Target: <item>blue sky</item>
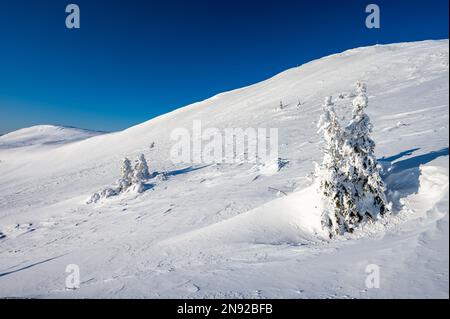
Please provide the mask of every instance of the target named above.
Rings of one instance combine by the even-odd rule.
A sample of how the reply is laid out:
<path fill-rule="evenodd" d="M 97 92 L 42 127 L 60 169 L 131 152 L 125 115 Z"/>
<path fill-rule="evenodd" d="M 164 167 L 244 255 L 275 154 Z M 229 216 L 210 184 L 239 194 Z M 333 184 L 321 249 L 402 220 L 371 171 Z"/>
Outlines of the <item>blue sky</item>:
<path fill-rule="evenodd" d="M 0 5 L 0 134 L 20 128 L 38 124 L 56 124 L 108 131 L 118 130 L 140 123 L 158 115 L 224 91 L 237 88 L 261 81 L 284 70 L 324 56 L 351 48 L 373 44 L 448 38 L 448 0 L 396 1 L 326 0 L 317 1 L 297 0 L 94 0 L 1 0 Z M 70 3 L 78 4 L 81 11 L 81 29 L 71 30 L 65 28 L 65 6 Z M 367 29 L 365 25 L 365 6 L 370 3 L 377 3 L 381 10 L 381 29 Z"/>

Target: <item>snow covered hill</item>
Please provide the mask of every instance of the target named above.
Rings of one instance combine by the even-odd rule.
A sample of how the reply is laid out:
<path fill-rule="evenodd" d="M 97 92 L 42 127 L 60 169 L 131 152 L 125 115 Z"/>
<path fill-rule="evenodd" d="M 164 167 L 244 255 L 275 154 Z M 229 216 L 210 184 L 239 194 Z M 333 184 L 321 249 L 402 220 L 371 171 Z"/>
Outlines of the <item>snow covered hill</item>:
<path fill-rule="evenodd" d="M 92 131 L 69 127 L 46 125 L 39 125 L 23 129 L 0 136 L 0 149 L 5 149 L 38 145 L 38 146 L 49 145 L 59 145 L 82 140 L 91 137 L 101 134 L 103 134 L 103 132 Z"/>
<path fill-rule="evenodd" d="M 111 298 L 140 297 L 160 298 L 167 297 L 208 298 L 221 297 L 274 298 L 332 298 L 449 297 L 448 155 L 449 151 L 449 76 L 448 39 L 358 48 L 310 62 L 252 86 L 220 94 L 204 101 L 190 105 L 120 132 L 96 136 L 76 142 L 46 148 L 47 138 L 32 147 L 0 147 L 0 297 L 107 297 Z M 360 79 L 368 85 L 369 103 L 368 113 L 374 125 L 373 139 L 377 142 L 376 152 L 386 169 L 384 177 L 395 214 L 375 224 L 367 224 L 351 235 L 330 241 L 322 235 L 316 197 L 310 176 L 322 156 L 316 127 L 324 96 L 333 95 L 339 114 L 349 114 L 354 85 Z M 279 155 L 285 164 L 280 170 L 268 173 L 255 164 L 173 164 L 170 160 L 170 132 L 178 127 L 192 130 L 193 120 L 201 120 L 203 128 L 279 128 Z M 168 179 L 155 181 L 150 189 L 141 194 L 125 194 L 88 206 L 85 201 L 95 192 L 118 179 L 123 156 L 134 158 L 144 152 L 151 170 L 167 173 Z M 65 289 L 66 266 L 75 263 L 80 268 L 81 284 L 78 290 Z M 367 272 L 374 264 L 379 270 L 381 287 L 371 289 L 366 286 Z M 12 133 L 0 138 L 11 143 L 18 134 L 17 144 L 33 145 L 37 135 L 28 138 L 22 133 Z M 65 140 L 75 141 L 80 135 L 69 133 Z M 285 108 L 278 108 L 281 100 Z"/>

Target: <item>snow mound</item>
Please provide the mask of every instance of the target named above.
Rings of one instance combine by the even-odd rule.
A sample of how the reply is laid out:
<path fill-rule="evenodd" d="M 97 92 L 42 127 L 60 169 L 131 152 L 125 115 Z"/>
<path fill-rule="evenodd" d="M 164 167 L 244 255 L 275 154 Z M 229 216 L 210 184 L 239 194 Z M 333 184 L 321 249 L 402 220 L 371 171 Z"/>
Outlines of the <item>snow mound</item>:
<path fill-rule="evenodd" d="M 446 215 L 446 213 L 437 208 L 439 203 L 449 195 L 449 176 L 448 167 L 442 166 L 434 166 L 432 161 L 430 165 L 420 167 L 421 175 L 419 179 L 420 185 L 417 193 L 409 196 L 402 200 L 405 207 L 414 212 L 419 213 L 437 213 L 438 216 L 442 217 Z M 441 162 L 444 166 L 446 162 L 440 159 L 435 162 Z"/>
<path fill-rule="evenodd" d="M 315 184 L 311 186 L 287 196 L 276 199 L 259 207 L 231 218 L 195 231 L 190 232 L 160 243 L 163 244 L 176 245 L 183 244 L 208 245 L 232 243 L 269 244 L 299 244 L 309 241 L 316 241 L 322 239 L 326 239 L 328 234 L 321 226 L 321 201 Z"/>
<path fill-rule="evenodd" d="M 103 132 L 93 131 L 70 127 L 47 125 L 38 125 L 22 129 L 0 136 L 0 149 L 5 149 L 29 146 L 56 145 L 66 144 L 72 142 L 83 140 L 97 135 L 104 134 Z"/>
<path fill-rule="evenodd" d="M 415 168 L 408 169 L 396 174 L 388 179 L 393 187 L 398 188 L 390 197 L 398 201 L 396 209 L 391 215 L 385 217 L 375 223 L 366 223 L 356 230 L 354 234 L 347 234 L 344 238 L 353 239 L 366 237 L 381 236 L 387 233 L 398 231 L 399 228 L 408 229 L 414 229 L 420 226 L 425 228 L 435 224 L 448 223 L 448 215 L 446 211 L 448 207 L 449 190 L 448 157 L 444 157 L 434 160 L 426 165 L 420 165 L 415 173 Z M 444 238 L 448 237 L 448 229 L 440 227 L 438 234 Z M 397 185 L 392 184 L 392 178 L 395 178 Z M 442 240 L 441 244 L 445 245 L 446 240 Z M 437 244 L 435 248 L 440 247 Z"/>

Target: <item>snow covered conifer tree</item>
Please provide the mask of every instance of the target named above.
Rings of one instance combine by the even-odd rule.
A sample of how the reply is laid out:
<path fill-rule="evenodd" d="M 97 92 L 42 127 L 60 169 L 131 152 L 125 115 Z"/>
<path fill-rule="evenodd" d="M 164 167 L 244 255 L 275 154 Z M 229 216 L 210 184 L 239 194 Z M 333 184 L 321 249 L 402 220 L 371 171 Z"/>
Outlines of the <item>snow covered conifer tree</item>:
<path fill-rule="evenodd" d="M 122 163 L 121 170 L 121 178 L 119 182 L 120 184 L 120 191 L 121 191 L 125 190 L 131 186 L 133 177 L 133 171 L 130 160 L 129 159 L 125 157 Z"/>
<path fill-rule="evenodd" d="M 138 192 L 142 192 L 143 188 L 143 182 L 150 177 L 147 162 L 145 158 L 144 154 L 140 154 L 135 164 L 133 173 L 132 182 L 135 186 Z"/>
<path fill-rule="evenodd" d="M 345 165 L 343 169 L 348 182 L 351 186 L 351 197 L 347 197 L 344 203 L 349 214 L 352 219 L 350 226 L 352 230 L 355 223 L 367 218 L 374 219 L 389 212 L 390 206 L 387 202 L 385 195 L 385 186 L 380 175 L 380 167 L 377 162 L 374 152 L 375 144 L 369 135 L 372 131 L 372 125 L 368 116 L 365 112 L 365 109 L 368 105 L 368 98 L 366 94 L 366 85 L 358 81 L 357 86 L 357 95 L 353 101 L 353 108 L 352 119 L 345 129 L 345 142 L 343 148 L 343 155 L 345 159 Z M 358 216 L 358 221 L 354 219 Z"/>
<path fill-rule="evenodd" d="M 134 182 L 142 181 L 149 178 L 150 176 L 148 166 L 144 154 L 141 153 L 138 157 L 138 158 L 134 167 L 134 172 L 133 179 L 134 177 Z"/>
<path fill-rule="evenodd" d="M 331 97 L 326 97 L 323 107 L 323 112 L 318 123 L 319 133 L 322 133 L 325 144 L 323 148 L 324 154 L 322 164 L 316 168 L 316 175 L 319 179 L 320 183 L 320 188 L 325 204 L 322 223 L 324 227 L 330 231 L 330 237 L 335 234 L 346 232 L 346 213 L 343 201 L 346 197 L 347 189 L 345 183 L 345 176 L 341 169 L 343 165 L 343 158 L 341 154 L 342 140 L 342 134 L 341 127 L 334 109 Z"/>

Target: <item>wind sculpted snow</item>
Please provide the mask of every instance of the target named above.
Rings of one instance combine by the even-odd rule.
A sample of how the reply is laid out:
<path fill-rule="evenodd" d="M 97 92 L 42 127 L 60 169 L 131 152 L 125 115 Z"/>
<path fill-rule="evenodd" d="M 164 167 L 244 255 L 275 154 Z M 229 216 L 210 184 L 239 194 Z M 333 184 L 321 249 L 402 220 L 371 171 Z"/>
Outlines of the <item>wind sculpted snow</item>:
<path fill-rule="evenodd" d="M 74 142 L 11 148 L 0 147 L 0 297 L 59 297 L 70 298 L 93 297 L 122 298 L 130 297 L 245 298 L 378 298 L 449 297 L 448 286 L 448 157 L 449 87 L 448 39 L 358 48 L 317 60 L 284 72 L 258 84 L 222 94 L 164 115 L 123 131 L 95 136 Z M 333 95 L 337 115 L 350 114 L 354 84 L 359 80 L 367 83 L 370 102 L 367 112 L 374 126 L 372 137 L 376 143 L 375 152 L 384 169 L 383 176 L 394 213 L 376 223 L 365 224 L 352 234 L 329 240 L 322 233 L 319 214 L 321 209 L 311 176 L 315 162 L 321 162 L 321 138 L 316 129 L 324 97 Z M 273 127 L 279 129 L 279 155 L 284 163 L 267 173 L 266 168 L 253 164 L 174 165 L 169 159 L 171 130 L 181 127 L 191 129 L 193 120 L 201 120 L 203 127 L 225 128 L 230 127 Z M 151 180 L 152 187 L 142 193 L 126 193 L 95 204 L 86 205 L 88 197 L 119 179 L 123 157 L 134 158 L 143 153 L 152 172 L 166 172 L 166 180 Z M 80 289 L 65 289 L 66 267 L 71 264 L 80 266 Z M 380 288 L 369 288 L 366 281 L 371 264 L 379 267 Z M 33 141 L 25 138 L 20 143 L 28 146 Z"/>

